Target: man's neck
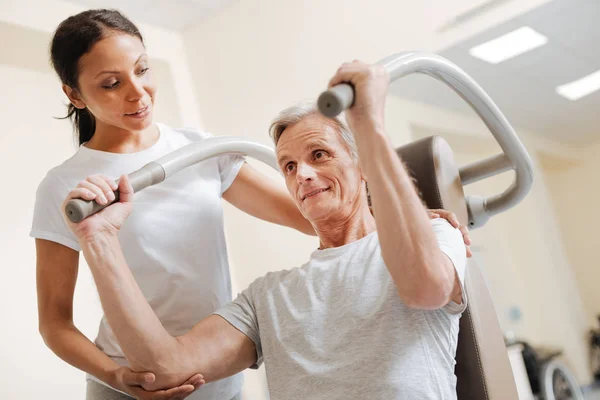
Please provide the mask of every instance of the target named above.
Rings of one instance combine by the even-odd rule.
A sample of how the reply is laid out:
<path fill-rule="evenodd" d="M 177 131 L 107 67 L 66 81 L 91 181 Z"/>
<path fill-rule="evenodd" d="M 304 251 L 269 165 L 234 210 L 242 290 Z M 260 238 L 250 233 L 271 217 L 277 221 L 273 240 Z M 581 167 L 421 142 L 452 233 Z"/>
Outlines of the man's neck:
<path fill-rule="evenodd" d="M 319 249 L 323 249 L 337 247 L 359 240 L 376 230 L 375 220 L 368 207 L 364 206 L 348 217 L 338 221 L 327 220 L 322 223 L 317 222 L 313 224 L 314 227 L 320 240 L 320 245 Z"/>

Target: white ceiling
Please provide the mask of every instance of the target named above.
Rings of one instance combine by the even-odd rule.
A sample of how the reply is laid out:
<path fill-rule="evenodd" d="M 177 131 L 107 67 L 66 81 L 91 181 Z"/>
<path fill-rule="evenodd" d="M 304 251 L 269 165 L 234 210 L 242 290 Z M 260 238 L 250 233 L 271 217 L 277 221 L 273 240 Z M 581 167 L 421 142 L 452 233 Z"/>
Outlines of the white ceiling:
<path fill-rule="evenodd" d="M 191 25 L 211 16 L 221 9 L 235 2 L 237 0 L 69 0 L 73 3 L 76 3 L 91 8 L 111 8 L 118 9 L 130 18 L 138 22 L 143 22 L 168 29 L 180 31 Z"/>
<path fill-rule="evenodd" d="M 556 86 L 570 82 L 600 69 L 600 0 L 554 0 L 438 53 L 455 63 L 475 79 L 493 99 L 513 125 L 565 142 L 588 143 L 600 137 L 600 91 L 576 101 L 570 101 L 554 93 Z M 472 47 L 525 25 L 528 25 L 549 38 L 548 44 L 532 51 L 495 65 L 488 64 L 469 55 L 468 50 Z M 454 92 L 438 81 L 424 75 L 412 75 L 394 83 L 391 89 L 392 94 L 463 113 L 474 113 Z"/>

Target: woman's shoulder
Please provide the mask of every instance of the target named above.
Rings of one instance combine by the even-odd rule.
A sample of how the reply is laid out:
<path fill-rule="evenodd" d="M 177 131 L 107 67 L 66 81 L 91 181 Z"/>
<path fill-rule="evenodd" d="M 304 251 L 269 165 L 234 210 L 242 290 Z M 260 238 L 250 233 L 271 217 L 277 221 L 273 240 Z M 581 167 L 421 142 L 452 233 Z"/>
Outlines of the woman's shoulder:
<path fill-rule="evenodd" d="M 62 196 L 75 186 L 88 175 L 103 172 L 102 167 L 109 161 L 99 160 L 84 151 L 85 150 L 81 145 L 72 155 L 50 168 L 39 182 L 37 191 L 39 195 L 50 195 L 53 193 L 58 193 Z"/>
<path fill-rule="evenodd" d="M 36 199 L 55 203 L 64 200 L 69 191 L 69 187 L 62 178 L 59 167 L 55 167 L 47 172 L 46 174 L 39 183 L 36 192 Z"/>
<path fill-rule="evenodd" d="M 40 186 L 44 185 L 49 186 L 57 185 L 63 181 L 63 178 L 71 169 L 74 158 L 76 158 L 76 153 L 74 155 L 68 158 L 59 164 L 49 169 L 46 173 L 40 184 Z"/>

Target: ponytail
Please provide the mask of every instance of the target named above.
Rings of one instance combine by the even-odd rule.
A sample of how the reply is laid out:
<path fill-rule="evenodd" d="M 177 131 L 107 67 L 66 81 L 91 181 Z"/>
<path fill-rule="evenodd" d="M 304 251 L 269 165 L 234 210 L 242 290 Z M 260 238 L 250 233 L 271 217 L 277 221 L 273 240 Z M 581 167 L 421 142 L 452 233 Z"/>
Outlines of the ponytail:
<path fill-rule="evenodd" d="M 73 104 L 68 104 L 68 115 L 64 118 L 68 118 L 72 121 L 77 139 L 80 146 L 84 143 L 89 141 L 94 134 L 95 130 L 95 119 L 93 115 L 89 112 L 87 108 L 81 109 L 76 108 Z"/>

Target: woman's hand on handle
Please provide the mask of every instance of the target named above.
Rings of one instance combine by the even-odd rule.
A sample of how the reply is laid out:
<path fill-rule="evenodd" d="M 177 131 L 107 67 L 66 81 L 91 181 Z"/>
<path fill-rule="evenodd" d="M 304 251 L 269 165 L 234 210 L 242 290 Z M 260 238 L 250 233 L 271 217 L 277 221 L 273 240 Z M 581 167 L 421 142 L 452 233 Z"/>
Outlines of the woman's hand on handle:
<path fill-rule="evenodd" d="M 133 189 L 128 179 L 127 175 L 123 175 L 119 181 L 118 185 L 111 179 L 103 175 L 93 175 L 80 182 L 76 188 L 72 189 L 62 205 L 63 215 L 68 226 L 79 240 L 87 240 L 97 235 L 103 235 L 116 236 L 122 225 L 132 211 Z M 119 188 L 119 201 L 78 223 L 72 223 L 64 213 L 65 207 L 69 200 L 78 198 L 86 200 L 95 201 L 99 204 L 104 205 L 114 200 L 114 191 Z"/>

